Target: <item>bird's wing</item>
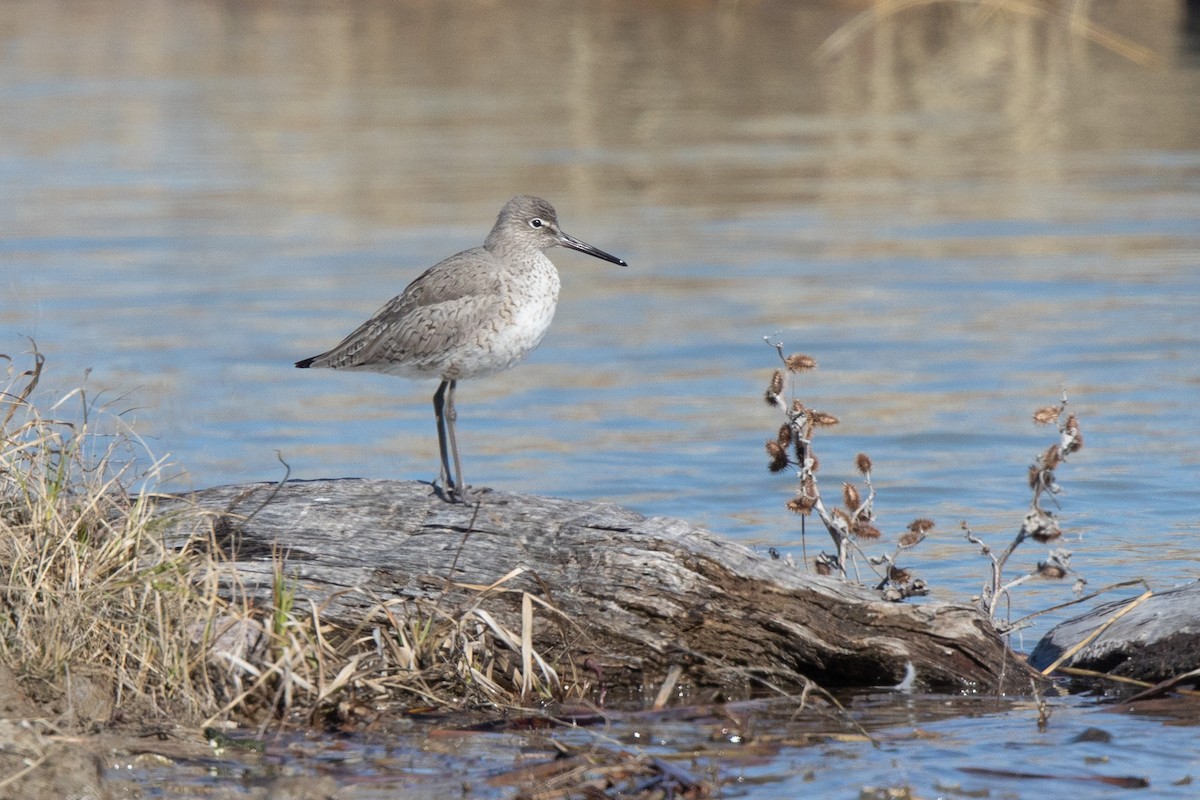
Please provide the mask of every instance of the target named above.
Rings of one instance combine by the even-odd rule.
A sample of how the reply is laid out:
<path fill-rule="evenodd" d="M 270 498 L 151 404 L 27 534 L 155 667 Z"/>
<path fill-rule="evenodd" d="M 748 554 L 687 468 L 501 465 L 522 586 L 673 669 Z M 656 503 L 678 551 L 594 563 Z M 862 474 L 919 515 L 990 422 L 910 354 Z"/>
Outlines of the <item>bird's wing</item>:
<path fill-rule="evenodd" d="M 334 348 L 313 360 L 313 366 L 347 368 L 390 363 L 418 363 L 462 344 L 479 331 L 479 320 L 496 316 L 504 294 L 503 274 L 496 270 L 491 254 L 483 248 L 475 248 L 447 258 L 427 270 Z"/>

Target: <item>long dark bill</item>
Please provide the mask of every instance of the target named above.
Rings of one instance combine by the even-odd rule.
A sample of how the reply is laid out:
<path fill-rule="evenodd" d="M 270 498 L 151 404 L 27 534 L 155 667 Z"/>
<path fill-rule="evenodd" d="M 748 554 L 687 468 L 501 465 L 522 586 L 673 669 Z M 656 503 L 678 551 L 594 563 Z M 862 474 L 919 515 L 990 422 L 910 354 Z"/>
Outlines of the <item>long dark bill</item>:
<path fill-rule="evenodd" d="M 591 245 L 576 239 L 560 231 L 557 235 L 557 241 L 561 245 L 598 258 L 624 267 L 628 266 L 627 262 L 619 258 Z"/>

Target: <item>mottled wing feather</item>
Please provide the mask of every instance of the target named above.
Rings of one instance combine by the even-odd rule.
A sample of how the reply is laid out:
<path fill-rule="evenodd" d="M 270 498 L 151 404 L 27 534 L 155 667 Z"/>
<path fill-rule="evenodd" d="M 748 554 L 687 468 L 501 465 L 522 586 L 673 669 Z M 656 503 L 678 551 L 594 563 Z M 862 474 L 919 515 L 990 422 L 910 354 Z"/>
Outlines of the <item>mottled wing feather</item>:
<path fill-rule="evenodd" d="M 385 371 L 388 364 L 407 365 L 418 368 L 423 363 L 467 343 L 479 330 L 479 320 L 493 318 L 503 299 L 503 271 L 498 272 L 492 254 L 483 248 L 475 248 L 452 256 L 430 268 L 334 348 L 314 359 L 311 366 L 348 369 L 361 368 Z"/>

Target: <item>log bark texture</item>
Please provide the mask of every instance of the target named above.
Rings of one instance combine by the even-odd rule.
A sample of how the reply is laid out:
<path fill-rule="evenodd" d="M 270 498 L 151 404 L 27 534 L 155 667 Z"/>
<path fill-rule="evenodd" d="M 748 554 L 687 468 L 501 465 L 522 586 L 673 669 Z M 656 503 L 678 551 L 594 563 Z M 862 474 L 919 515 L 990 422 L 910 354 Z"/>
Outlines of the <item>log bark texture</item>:
<path fill-rule="evenodd" d="M 758 678 L 795 686 L 799 674 L 828 687 L 885 686 L 901 681 L 910 662 L 923 689 L 1028 692 L 1032 673 L 1006 646 L 985 616 L 972 607 L 935 603 L 888 603 L 870 590 L 847 581 L 809 574 L 800 566 L 756 552 L 680 520 L 643 515 L 609 504 L 502 493 L 483 494 L 479 507 L 444 503 L 424 483 L 345 479 L 216 487 L 174 499 L 161 507 L 166 515 L 188 503 L 207 510 L 218 539 L 227 543 L 243 587 L 263 601 L 270 600 L 274 551 L 287 554 L 286 574 L 295 577 L 299 597 L 321 605 L 324 619 L 354 624 L 370 604 L 393 597 L 481 607 L 511 630 L 520 630 L 523 591 L 551 604 L 561 615 L 537 605 L 534 644 L 541 653 L 563 655 L 602 673 L 607 686 L 654 687 L 673 666 L 683 668 L 683 683 L 698 687 L 749 688 Z M 174 545 L 208 531 L 198 529 L 194 515 L 180 514 L 167 536 Z M 492 592 L 480 590 L 521 569 Z"/>
<path fill-rule="evenodd" d="M 1158 592 L 1139 603 L 1102 631 L 1099 636 L 1065 661 L 1063 665 L 1157 683 L 1200 667 L 1200 581 Z M 1132 598 L 1105 604 L 1055 627 L 1042 638 L 1030 656 L 1030 661 L 1036 669 L 1044 669 L 1136 600 Z"/>

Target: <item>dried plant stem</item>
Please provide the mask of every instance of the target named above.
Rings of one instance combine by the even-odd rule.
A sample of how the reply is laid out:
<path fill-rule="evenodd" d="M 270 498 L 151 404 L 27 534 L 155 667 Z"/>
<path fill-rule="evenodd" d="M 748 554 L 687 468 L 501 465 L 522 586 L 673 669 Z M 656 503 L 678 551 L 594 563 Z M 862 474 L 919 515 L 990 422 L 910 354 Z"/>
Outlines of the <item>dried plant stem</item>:
<path fill-rule="evenodd" d="M 876 497 L 871 471 L 871 459 L 864 453 L 858 453 L 854 462 L 862 483 L 843 482 L 841 505 L 832 507 L 823 501 L 817 475 L 820 466 L 811 444 L 817 429 L 836 425 L 840 422 L 834 415 L 808 408 L 790 391 L 799 374 L 817 368 L 816 360 L 801 353 L 785 354 L 783 343 L 764 336 L 764 340 L 776 353 L 782 367 L 774 371 L 764 396 L 767 403 L 784 414 L 784 422 L 774 438 L 766 442 L 770 472 L 780 472 L 790 467 L 796 469 L 797 489 L 786 507 L 801 517 L 801 547 L 805 565 L 814 567 L 819 574 L 837 574 L 844 578 L 851 569 L 854 579 L 861 582 L 858 555 L 862 557 L 879 580 L 876 587 L 885 599 L 894 601 L 929 593 L 923 581 L 912 578 L 910 571 L 898 568 L 894 562 L 899 553 L 918 544 L 933 525 L 929 519 L 915 520 L 902 536 L 894 554 L 868 557 L 861 546 L 861 540 L 878 540 L 882 534 L 875 524 L 874 502 Z M 810 563 L 807 553 L 806 518 L 815 512 L 830 536 L 835 555 L 822 552 Z"/>
<path fill-rule="evenodd" d="M 809 509 L 815 511 L 829 534 L 837 554 L 835 568 L 845 578 L 849 533 L 847 527 L 828 511 L 819 494 L 816 473 L 816 461 L 812 454 L 811 436 L 817 424 L 812 411 L 795 402 L 790 405 L 786 403 L 781 392 L 775 392 L 773 404 L 784 413 L 794 449 L 800 495 Z M 783 343 L 764 336 L 764 341 L 775 350 L 785 370 L 791 371 L 794 357 L 789 357 L 785 352 Z"/>
<path fill-rule="evenodd" d="M 1139 578 L 1110 584 L 1081 596 L 1075 597 L 1068 601 L 1043 608 L 1033 612 L 1015 621 L 1014 626 L 1021 625 L 1029 620 L 1047 613 L 1052 613 L 1076 605 L 1083 603 L 1116 589 L 1139 585 L 1146 589 L 1150 588 L 1144 579 Z"/>
<path fill-rule="evenodd" d="M 1064 389 L 1057 405 L 1039 409 L 1032 415 L 1036 424 L 1057 424 L 1058 440 L 1035 458 L 1035 462 L 1029 469 L 1029 484 L 1032 494 L 1030 506 L 1017 533 L 1000 555 L 996 556 L 988 545 L 972 533 L 966 522 L 962 523 L 965 539 L 978 547 L 991 564 L 991 576 L 980 597 L 980 607 L 994 619 L 999 602 L 1010 598 L 1012 589 L 1035 578 L 1062 578 L 1071 572 L 1069 566 L 1070 552 L 1060 548 L 1053 550 L 1046 561 L 1039 563 L 1035 569 L 1007 582 L 1002 578 L 1005 568 L 1017 548 L 1029 539 L 1044 543 L 1055 541 L 1061 537 L 1062 531 L 1054 514 L 1043 507 L 1043 499 L 1054 496 L 1061 490 L 1055 480 L 1055 470 L 1084 445 L 1076 415 L 1068 412 L 1068 399 Z M 1082 585 L 1084 579 L 1080 578 L 1076 588 Z"/>
<path fill-rule="evenodd" d="M 1062 664 L 1097 638 L 1114 623 L 1153 595 L 1152 591 L 1148 589 L 1145 592 L 1116 612 L 1103 623 L 1085 637 L 1063 653 L 1061 656 L 1041 671 L 1043 675 L 1048 675 L 1055 671 Z"/>
<path fill-rule="evenodd" d="M 1057 12 L 1056 5 L 1022 0 L 879 0 L 868 10 L 860 13 L 832 33 L 816 51 L 816 57 L 823 60 L 831 58 L 848 49 L 851 43 L 872 28 L 908 9 L 921 6 L 955 4 L 973 6 L 993 12 L 1000 11 L 1039 20 L 1050 20 Z M 1080 4 L 1071 4 L 1071 11 L 1065 17 L 1071 33 L 1091 41 L 1136 64 L 1148 66 L 1161 58 L 1153 49 L 1140 44 L 1088 19 Z"/>

